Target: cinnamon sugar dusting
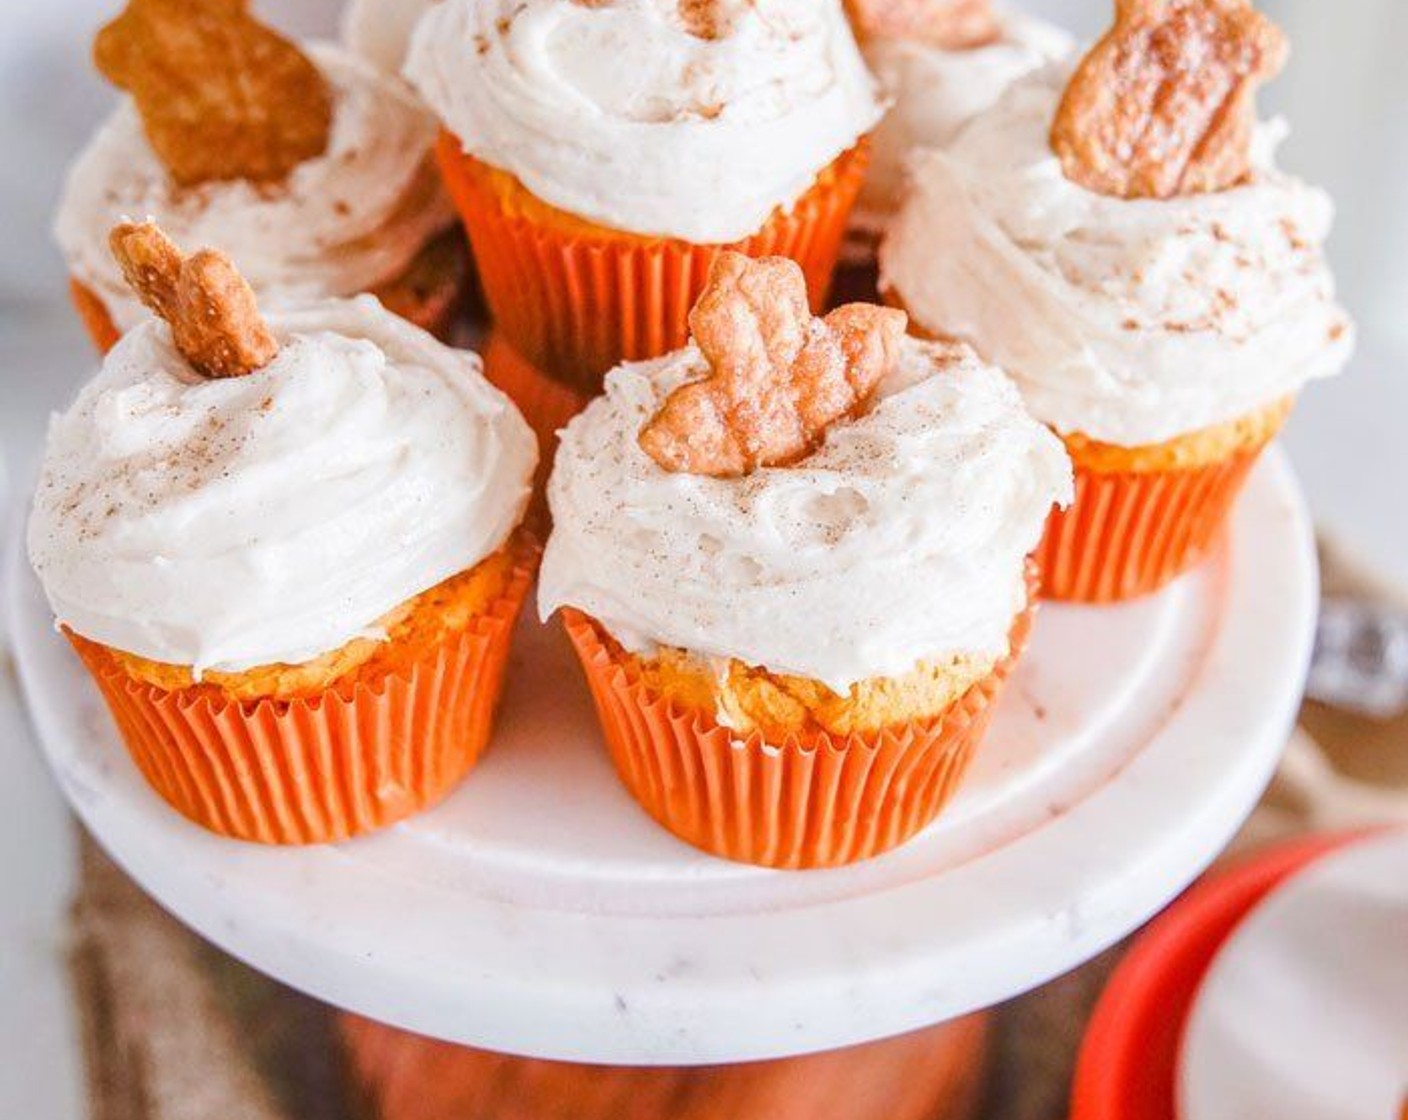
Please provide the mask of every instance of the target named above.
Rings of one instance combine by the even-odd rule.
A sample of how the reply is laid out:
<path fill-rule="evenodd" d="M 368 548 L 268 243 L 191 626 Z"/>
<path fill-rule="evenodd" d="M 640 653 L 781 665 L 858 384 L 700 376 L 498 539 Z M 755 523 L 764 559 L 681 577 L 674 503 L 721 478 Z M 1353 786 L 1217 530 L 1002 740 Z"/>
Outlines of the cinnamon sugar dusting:
<path fill-rule="evenodd" d="M 130 0 L 122 14 L 100 31 L 93 48 L 97 67 L 111 82 L 132 94 L 149 141 L 176 183 L 183 186 L 236 179 L 264 182 L 281 180 L 302 162 L 320 156 L 328 147 L 333 115 L 332 94 L 317 67 L 291 42 L 252 18 L 247 0 L 224 0 L 219 4 L 192 0 Z"/>
<path fill-rule="evenodd" d="M 689 317 L 692 336 L 712 370 L 708 377 L 677 388 L 640 432 L 640 445 L 663 469 L 722 477 L 744 475 L 759 467 L 785 464 L 804 456 L 821 441 L 829 424 L 857 412 L 895 361 L 907 320 L 902 312 L 865 304 L 843 305 L 822 318 L 811 317 L 803 274 L 796 262 L 778 257 L 755 260 L 727 251 L 716 260 L 708 285 Z"/>
<path fill-rule="evenodd" d="M 1221 190 L 1247 182 L 1252 175 L 1251 150 L 1256 89 L 1281 69 L 1288 51 L 1281 31 L 1244 0 L 1117 0 L 1115 26 L 1087 55 L 1069 82 L 1052 127 L 1051 143 L 1068 178 L 1095 192 L 1125 198 L 1166 198 Z"/>
<path fill-rule="evenodd" d="M 278 344 L 258 311 L 252 289 L 224 254 L 206 249 L 186 258 L 154 223 L 121 223 L 111 231 L 110 245 L 126 279 L 145 305 L 170 325 L 176 346 L 195 371 L 206 377 L 239 377 L 267 365 L 278 353 Z"/>

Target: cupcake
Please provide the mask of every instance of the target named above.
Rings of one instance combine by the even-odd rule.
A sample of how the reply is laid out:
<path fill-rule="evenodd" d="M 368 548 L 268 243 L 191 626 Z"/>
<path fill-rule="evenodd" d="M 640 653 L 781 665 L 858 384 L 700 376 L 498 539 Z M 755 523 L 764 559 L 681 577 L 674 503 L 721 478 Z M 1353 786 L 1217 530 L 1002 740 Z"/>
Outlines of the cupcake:
<path fill-rule="evenodd" d="M 367 296 L 287 305 L 260 315 L 249 288 L 222 254 L 206 251 L 185 259 L 154 226 L 115 229 L 114 251 L 154 312 L 120 339 L 69 410 L 53 419 L 28 531 L 28 553 L 59 623 L 94 676 L 135 762 L 158 793 L 183 814 L 219 834 L 268 843 L 330 842 L 390 824 L 440 799 L 464 776 L 487 742 L 514 621 L 531 578 L 534 546 L 520 529 L 536 458 L 533 435 L 509 402 L 482 379 L 475 356 L 448 348 Z"/>
<path fill-rule="evenodd" d="M 897 209 L 903 193 L 906 159 L 915 149 L 946 148 L 969 121 L 992 106 L 1014 81 L 1072 52 L 1075 43 L 1064 31 L 1045 21 L 1017 11 L 993 10 L 986 0 L 922 0 L 918 3 L 897 3 L 893 0 L 846 0 L 865 59 L 893 103 L 872 136 L 870 165 L 853 216 L 845 254 L 848 263 L 873 264 L 878 240 Z"/>
<path fill-rule="evenodd" d="M 1061 434 L 1075 463 L 1076 501 L 1052 522 L 1042 554 L 1045 594 L 1056 599 L 1106 603 L 1153 592 L 1198 563 L 1213 548 L 1250 468 L 1281 427 L 1305 383 L 1340 372 L 1351 354 L 1354 327 L 1338 303 L 1322 247 L 1333 217 L 1328 197 L 1278 169 L 1274 157 L 1285 126 L 1255 121 L 1253 91 L 1280 64 L 1285 48 L 1278 31 L 1244 1 L 1202 0 L 1172 6 L 1121 4 L 1116 26 L 1074 71 L 1050 67 L 1018 83 L 946 151 L 928 153 L 916 164 L 910 195 L 881 248 L 882 285 L 925 332 L 964 339 L 1015 378 L 1031 411 Z"/>
<path fill-rule="evenodd" d="M 864 136 L 880 116 L 881 105 L 838 0 L 603 0 L 442 0 L 423 17 L 415 32 L 405 73 L 445 124 L 438 151 L 446 183 L 463 216 L 497 330 L 527 361 L 589 393 L 599 390 L 603 374 L 622 360 L 658 356 L 685 344 L 688 313 L 721 249 L 791 256 L 803 266 L 814 307 L 823 302 L 865 163 Z"/>
<path fill-rule="evenodd" d="M 181 243 L 211 246 L 234 254 L 261 300 L 282 302 L 373 293 L 390 309 L 426 329 L 448 332 L 467 274 L 465 252 L 431 157 L 437 126 L 403 83 L 336 45 L 314 44 L 303 51 L 252 20 L 239 3 L 182 5 L 133 0 L 124 14 L 100 32 L 94 49 L 99 70 L 130 94 L 97 132 L 68 172 L 54 229 L 67 263 L 76 306 L 100 350 L 146 317 L 107 248 L 108 230 L 121 219 L 151 217 Z"/>
<path fill-rule="evenodd" d="M 725 858 L 783 868 L 821 867 L 865 859 L 900 843 L 931 821 L 954 791 L 985 730 L 993 704 L 1027 636 L 1031 603 L 1028 560 L 1052 506 L 1069 498 L 1070 469 L 1058 439 L 1026 415 L 1012 383 L 962 345 L 905 338 L 902 312 L 853 304 L 813 321 L 801 271 L 792 261 L 724 254 L 690 319 L 693 342 L 668 355 L 611 371 L 604 392 L 566 427 L 548 488 L 553 524 L 539 583 L 542 616 L 561 610 L 593 692 L 608 747 L 624 784 L 654 818 L 682 839 Z"/>

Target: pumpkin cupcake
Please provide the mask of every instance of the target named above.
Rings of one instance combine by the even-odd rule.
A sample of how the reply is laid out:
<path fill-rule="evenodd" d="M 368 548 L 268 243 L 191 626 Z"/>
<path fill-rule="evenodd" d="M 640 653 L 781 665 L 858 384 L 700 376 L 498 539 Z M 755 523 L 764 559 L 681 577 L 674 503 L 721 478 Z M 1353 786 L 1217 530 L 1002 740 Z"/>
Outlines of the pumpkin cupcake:
<path fill-rule="evenodd" d="M 533 548 L 520 529 L 536 458 L 533 435 L 509 402 L 481 378 L 476 357 L 447 347 L 367 297 L 292 305 L 260 315 L 249 288 L 223 255 L 208 250 L 185 259 L 155 226 L 115 229 L 114 253 L 157 318 L 149 317 L 123 336 L 67 412 L 54 418 L 28 530 L 29 554 L 57 618 L 97 681 L 135 761 L 158 793 L 189 818 L 221 834 L 270 843 L 329 842 L 387 825 L 439 800 L 467 772 L 487 742 L 514 619 L 530 581 Z"/>
<path fill-rule="evenodd" d="M 109 228 L 129 216 L 153 218 L 182 243 L 205 245 L 237 254 L 244 274 L 262 300 L 280 302 L 373 293 L 391 310 L 430 330 L 448 332 L 467 278 L 467 260 L 431 156 L 437 126 L 402 83 L 340 47 L 315 43 L 306 52 L 253 20 L 243 2 L 203 4 L 156 0 L 131 0 L 125 12 L 98 34 L 94 54 L 100 72 L 130 94 L 96 134 L 68 172 L 54 230 L 68 265 L 75 302 L 95 342 L 104 350 L 146 316 L 106 248 Z"/>
<path fill-rule="evenodd" d="M 1022 81 L 943 152 L 929 153 L 916 167 L 908 200 L 881 248 L 882 285 L 925 331 L 962 338 L 1014 375 L 1032 412 L 1063 435 L 1076 466 L 1076 501 L 1052 522 L 1042 555 L 1046 594 L 1057 599 L 1107 603 L 1153 592 L 1200 561 L 1214 547 L 1240 488 L 1306 382 L 1340 372 L 1351 354 L 1354 329 L 1336 297 L 1322 248 L 1333 217 L 1328 196 L 1277 169 L 1273 155 L 1285 127 L 1255 121 L 1253 91 L 1281 66 L 1285 48 L 1280 32 L 1244 0 L 1120 0 L 1115 27 L 1073 72 L 1053 67 Z"/>
<path fill-rule="evenodd" d="M 619 360 L 659 356 L 685 343 L 687 314 L 722 248 L 794 257 L 803 267 L 814 307 L 823 302 L 865 163 L 864 136 L 880 116 L 881 104 L 837 0 L 442 0 L 423 17 L 414 34 L 406 74 L 445 125 L 438 151 L 445 180 L 462 213 L 497 330 L 528 362 L 590 393 Z"/>
<path fill-rule="evenodd" d="M 690 319 L 693 342 L 663 358 L 621 366 L 606 378 L 606 392 L 565 428 L 549 487 L 553 524 L 539 584 L 543 617 L 560 609 L 585 669 L 617 770 L 634 796 L 661 824 L 694 845 L 730 859 L 790 869 L 836 865 L 872 856 L 905 840 L 933 818 L 953 793 L 987 725 L 992 705 L 1026 639 L 1030 606 L 1028 560 L 1052 506 L 1069 498 L 1070 469 L 1058 439 L 1025 414 L 1014 386 L 964 346 L 906 338 L 902 312 L 852 304 L 812 320 L 801 270 L 791 261 L 723 255 Z"/>
<path fill-rule="evenodd" d="M 1074 41 L 1066 32 L 1043 20 L 1014 10 L 996 9 L 986 0 L 845 0 L 866 61 L 893 103 L 871 137 L 871 161 L 853 216 L 845 256 L 848 264 L 873 265 L 879 238 L 900 204 L 908 159 L 915 150 L 947 147 L 970 120 L 990 108 L 1013 82 L 1074 50 Z"/>

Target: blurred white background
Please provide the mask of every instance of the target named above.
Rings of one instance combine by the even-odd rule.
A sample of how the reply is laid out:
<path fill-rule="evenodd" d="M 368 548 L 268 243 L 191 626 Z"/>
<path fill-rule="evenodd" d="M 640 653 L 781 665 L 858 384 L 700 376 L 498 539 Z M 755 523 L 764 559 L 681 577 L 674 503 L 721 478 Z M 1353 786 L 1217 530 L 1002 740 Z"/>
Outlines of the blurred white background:
<path fill-rule="evenodd" d="M 1400 0 L 1262 0 L 1262 6 L 1287 29 L 1294 46 L 1293 62 L 1262 100 L 1265 110 L 1286 113 L 1294 130 L 1282 157 L 1290 169 L 1331 189 L 1339 204 L 1339 221 L 1331 248 L 1344 296 L 1363 326 L 1359 357 L 1347 378 L 1311 388 L 1293 422 L 1288 439 L 1320 524 L 1374 568 L 1408 586 L 1408 521 L 1400 495 L 1408 490 L 1408 434 L 1400 429 L 1408 409 L 1408 210 L 1408 63 L 1408 6 Z M 63 268 L 49 236 L 49 221 L 64 167 L 114 97 L 88 65 L 88 48 L 93 30 L 120 7 L 119 0 L 6 2 L 6 30 L 0 40 L 0 199 L 5 251 L 0 260 L 0 437 L 10 469 L 23 472 L 35 451 L 44 412 L 62 402 L 94 362 L 65 300 Z M 256 0 L 266 19 L 300 34 L 331 32 L 341 0 Z M 1029 7 L 1087 37 L 1107 23 L 1111 0 L 1026 0 Z"/>

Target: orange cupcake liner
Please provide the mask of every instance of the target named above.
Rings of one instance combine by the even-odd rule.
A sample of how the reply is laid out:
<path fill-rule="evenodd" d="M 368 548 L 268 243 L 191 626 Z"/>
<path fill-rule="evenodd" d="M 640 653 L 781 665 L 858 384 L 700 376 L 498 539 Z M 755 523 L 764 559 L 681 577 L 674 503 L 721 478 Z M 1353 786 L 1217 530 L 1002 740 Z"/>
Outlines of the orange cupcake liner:
<path fill-rule="evenodd" d="M 593 619 L 575 610 L 564 610 L 564 624 L 584 667 L 610 753 L 621 780 L 641 806 L 660 824 L 688 844 L 725 859 L 780 869 L 828 868 L 868 859 L 900 845 L 933 821 L 955 794 L 988 727 L 995 702 L 1028 640 L 1037 585 L 1033 574 L 1028 606 L 1013 624 L 1009 655 L 935 718 L 908 722 L 867 734 L 790 736 L 781 744 L 767 744 L 757 731 L 741 739 L 706 712 L 684 709 L 644 685 L 630 658 L 613 645 Z"/>
<path fill-rule="evenodd" d="M 69 291 L 71 300 L 89 337 L 99 354 L 104 355 L 113 347 L 122 335 L 103 302 L 91 289 L 75 278 L 69 278 Z"/>
<path fill-rule="evenodd" d="M 516 351 L 500 332 L 492 331 L 483 353 L 485 379 L 512 399 L 523 414 L 538 439 L 541 453 L 540 470 L 545 474 L 556 446 L 558 431 L 590 402 L 589 397 L 548 376 Z"/>
<path fill-rule="evenodd" d="M 757 234 L 730 245 L 699 245 L 676 239 L 639 236 L 568 218 L 560 228 L 514 211 L 494 180 L 500 173 L 463 152 L 458 138 L 443 132 L 436 150 L 447 188 L 462 214 L 478 267 L 481 284 L 497 328 L 532 365 L 590 394 L 599 390 L 604 374 L 622 361 L 657 357 L 688 342 L 688 314 L 704 286 L 715 258 L 727 248 L 753 256 L 779 255 L 792 258 L 802 266 L 815 309 L 824 305 L 846 227 L 869 157 L 865 140 L 836 160 L 789 212 L 777 210 Z"/>
<path fill-rule="evenodd" d="M 502 597 L 464 630 L 430 647 L 407 668 L 375 679 L 354 679 L 312 699 L 237 701 L 197 689 L 165 690 L 128 676 L 101 645 L 68 635 L 100 689 L 134 762 L 157 793 L 185 817 L 219 835 L 267 844 L 289 845 L 333 842 L 379 829 L 427 808 L 448 794 L 470 770 L 487 745 L 505 670 L 514 623 L 532 580 L 531 550 L 520 560 Z"/>
<path fill-rule="evenodd" d="M 1151 594 L 1198 565 L 1217 545 L 1235 501 L 1266 443 L 1238 450 L 1223 459 L 1186 469 L 1100 472 L 1076 463 L 1074 501 L 1068 509 L 1053 511 L 1037 554 L 1043 575 L 1042 597 L 1052 600 L 1104 605 Z"/>

